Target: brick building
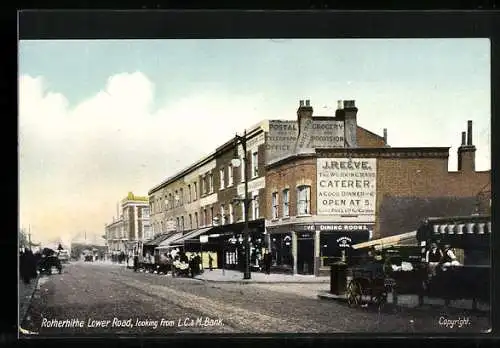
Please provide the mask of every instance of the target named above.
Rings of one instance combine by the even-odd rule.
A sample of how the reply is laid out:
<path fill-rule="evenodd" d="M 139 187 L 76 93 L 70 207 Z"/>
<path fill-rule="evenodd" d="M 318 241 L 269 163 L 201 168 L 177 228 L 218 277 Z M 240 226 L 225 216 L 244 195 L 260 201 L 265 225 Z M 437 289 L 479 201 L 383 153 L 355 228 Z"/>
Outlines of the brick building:
<path fill-rule="evenodd" d="M 200 250 L 211 251 L 215 257 L 218 267 L 226 266 L 235 267 L 241 258 L 241 250 L 244 221 L 244 206 L 238 200 L 244 196 L 244 170 L 247 170 L 249 196 L 252 200 L 249 209 L 249 221 L 252 251 L 251 256 L 252 264 L 257 265 L 265 248 L 272 243 L 265 226 L 265 210 L 271 199 L 266 182 L 266 164 L 285 158 L 293 154 L 305 154 L 320 148 L 328 149 L 333 147 L 342 148 L 346 146 L 377 147 L 387 146 L 384 137 L 375 134 L 357 125 L 353 102 L 348 101 L 340 105 L 335 117 L 331 116 L 312 116 L 313 110 L 308 101 L 301 101 L 296 120 L 264 120 L 246 131 L 247 165 L 242 161 L 240 168 L 231 168 L 231 161 L 235 153 L 235 144 L 234 139 L 229 140 L 209 155 L 169 178 L 149 191 L 151 218 L 154 234 L 159 237 L 153 243 L 159 248 L 181 247 L 187 250 Z M 237 149 L 238 158 L 243 159 L 243 149 L 240 143 Z M 202 246 L 199 237 L 203 235 L 208 236 L 208 241 Z"/>
<path fill-rule="evenodd" d="M 134 253 L 140 245 L 143 242 L 153 238 L 150 223 L 150 211 L 148 197 L 137 196 L 130 192 L 121 202 L 121 210 L 118 211 L 118 216 L 113 218 L 113 221 L 105 226 L 105 231 L 106 243 L 109 253 L 113 251 L 118 252 Z"/>
<path fill-rule="evenodd" d="M 290 153 L 267 163 L 266 185 L 268 198 L 266 202 L 266 226 L 275 267 L 296 273 L 319 274 L 327 270 L 326 263 L 342 255 L 352 253 L 351 245 L 374 238 L 378 238 L 415 230 L 421 219 L 431 216 L 466 215 L 488 212 L 490 204 L 490 171 L 475 172 L 475 147 L 472 142 L 472 122 L 468 121 L 468 131 L 462 133 L 462 144 L 458 150 L 458 172 L 448 172 L 449 147 L 421 148 L 392 148 L 387 145 L 387 132 L 382 138 L 357 126 L 356 120 L 357 109 L 353 101 L 346 101 L 343 109 L 339 108 L 334 119 L 345 122 L 345 147 L 321 148 L 317 147 Z M 312 108 L 304 113 L 302 104 L 298 111 L 300 124 L 311 118 Z M 356 131 L 348 133 L 349 121 L 356 126 Z"/>

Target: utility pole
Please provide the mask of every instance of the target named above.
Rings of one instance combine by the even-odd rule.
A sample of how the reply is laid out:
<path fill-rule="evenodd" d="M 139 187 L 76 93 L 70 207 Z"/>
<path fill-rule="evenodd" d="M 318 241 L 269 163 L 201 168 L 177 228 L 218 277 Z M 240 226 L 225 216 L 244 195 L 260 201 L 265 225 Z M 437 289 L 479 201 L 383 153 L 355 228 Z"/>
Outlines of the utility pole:
<path fill-rule="evenodd" d="M 29 247 L 30 251 L 32 251 L 31 240 L 31 232 L 30 223 L 29 225 L 28 239 Z"/>

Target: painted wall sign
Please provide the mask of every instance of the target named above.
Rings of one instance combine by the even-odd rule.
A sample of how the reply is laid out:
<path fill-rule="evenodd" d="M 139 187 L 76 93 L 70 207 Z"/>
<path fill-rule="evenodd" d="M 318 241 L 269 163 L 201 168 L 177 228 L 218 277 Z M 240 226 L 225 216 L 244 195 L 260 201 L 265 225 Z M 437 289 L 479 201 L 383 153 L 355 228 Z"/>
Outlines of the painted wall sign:
<path fill-rule="evenodd" d="M 287 120 L 269 120 L 269 131 L 267 136 L 266 155 L 266 162 L 268 163 L 281 157 L 298 153 L 308 149 L 321 148 L 344 147 L 344 121 L 322 120 L 313 120 L 307 119 L 303 120 L 300 128 L 300 135 L 297 121 Z"/>
<path fill-rule="evenodd" d="M 317 226 L 320 231 L 361 231 L 373 229 L 373 225 L 361 224 L 334 224 L 330 225 L 319 225 Z"/>
<path fill-rule="evenodd" d="M 373 220 L 375 216 L 376 192 L 376 159 L 372 158 L 368 159 L 364 158 L 321 158 L 317 160 L 317 215 L 329 215 L 370 216 Z"/>
<path fill-rule="evenodd" d="M 265 188 L 265 177 L 259 177 L 259 178 L 252 180 L 248 182 L 248 192 L 251 192 L 259 190 L 263 188 Z M 237 194 L 241 196 L 244 195 L 244 182 L 243 184 L 239 184 L 237 187 Z"/>

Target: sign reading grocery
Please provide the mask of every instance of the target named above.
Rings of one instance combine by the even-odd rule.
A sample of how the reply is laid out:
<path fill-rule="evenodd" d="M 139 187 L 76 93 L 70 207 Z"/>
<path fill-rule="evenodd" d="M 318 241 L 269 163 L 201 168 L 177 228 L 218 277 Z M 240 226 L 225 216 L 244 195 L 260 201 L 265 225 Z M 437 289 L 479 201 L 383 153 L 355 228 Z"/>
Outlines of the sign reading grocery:
<path fill-rule="evenodd" d="M 354 216 L 370 216 L 374 217 L 375 213 L 376 195 L 376 159 L 372 158 L 368 159 L 364 158 L 321 158 L 317 160 L 317 215 L 323 215 Z"/>
<path fill-rule="evenodd" d="M 269 120 L 269 131 L 267 135 L 266 158 L 268 163 L 279 158 L 298 153 L 306 149 L 344 147 L 344 121 L 320 120 L 311 119 L 303 120 L 299 135 L 299 126 L 297 121 L 287 120 Z"/>

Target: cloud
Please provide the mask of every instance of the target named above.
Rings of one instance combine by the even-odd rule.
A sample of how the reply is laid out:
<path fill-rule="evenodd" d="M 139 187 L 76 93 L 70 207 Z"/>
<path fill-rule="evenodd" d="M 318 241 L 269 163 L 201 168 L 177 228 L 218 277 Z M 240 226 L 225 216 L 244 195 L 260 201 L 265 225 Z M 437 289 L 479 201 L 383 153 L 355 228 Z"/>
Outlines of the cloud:
<path fill-rule="evenodd" d="M 239 131 L 263 119 L 266 115 L 255 113 L 255 106 L 263 101 L 263 95 L 248 95 L 236 98 L 215 86 L 200 86 L 195 93 L 174 101 L 166 101 L 155 109 L 153 101 L 163 99 L 155 94 L 155 86 L 147 76 L 140 72 L 118 74 L 110 77 L 102 90 L 77 105 L 71 106 L 63 94 L 47 90 L 47 82 L 43 77 L 21 76 L 19 86 L 20 103 L 19 128 L 21 223 L 31 223 L 41 239 L 76 233 L 84 230 L 102 235 L 104 223 L 110 221 L 116 209 L 116 202 L 130 191 L 143 195 L 166 177 L 212 151 Z"/>

